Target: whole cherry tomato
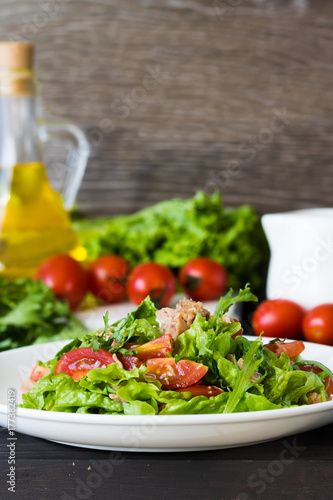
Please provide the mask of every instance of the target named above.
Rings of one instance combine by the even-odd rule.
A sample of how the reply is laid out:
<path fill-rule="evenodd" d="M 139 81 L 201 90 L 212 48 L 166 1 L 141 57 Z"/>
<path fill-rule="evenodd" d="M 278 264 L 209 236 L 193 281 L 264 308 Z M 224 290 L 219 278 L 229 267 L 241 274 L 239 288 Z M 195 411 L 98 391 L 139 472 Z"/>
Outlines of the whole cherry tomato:
<path fill-rule="evenodd" d="M 194 300 L 198 301 L 209 300 L 214 300 L 220 297 L 223 293 L 226 287 L 228 279 L 228 275 L 226 269 L 221 265 L 212 259 L 205 257 L 198 257 L 188 262 L 181 270 L 179 276 L 179 280 L 182 288 L 185 293 Z"/>
<path fill-rule="evenodd" d="M 126 283 L 130 268 L 129 264 L 122 257 L 115 255 L 106 255 L 98 258 L 93 262 L 91 264 L 88 270 L 88 282 L 89 290 L 97 297 L 105 303 L 112 303 L 121 301 L 126 298 Z"/>
<path fill-rule="evenodd" d="M 303 331 L 305 339 L 312 342 L 323 344 L 333 345 L 333 304 L 323 304 L 312 309 L 305 314 L 303 321 Z"/>
<path fill-rule="evenodd" d="M 86 272 L 79 263 L 68 255 L 56 255 L 45 260 L 37 271 L 36 278 L 41 280 L 59 297 L 68 301 L 69 307 L 74 310 L 81 302 L 87 291 L 87 276 Z"/>
<path fill-rule="evenodd" d="M 305 312 L 301 306 L 289 300 L 281 299 L 276 299 L 274 300 L 267 300 L 263 302 L 258 306 L 253 315 L 252 324 L 255 334 L 258 335 L 263 332 L 263 336 L 267 336 L 277 338 L 299 339 L 302 335 L 302 322 Z"/>
<path fill-rule="evenodd" d="M 129 276 L 127 284 L 127 293 L 130 300 L 135 304 L 139 304 L 149 295 L 151 299 L 157 307 L 163 307 L 167 305 L 174 293 L 176 281 L 174 276 L 168 268 L 156 263 L 144 263 L 139 265 L 133 270 Z"/>

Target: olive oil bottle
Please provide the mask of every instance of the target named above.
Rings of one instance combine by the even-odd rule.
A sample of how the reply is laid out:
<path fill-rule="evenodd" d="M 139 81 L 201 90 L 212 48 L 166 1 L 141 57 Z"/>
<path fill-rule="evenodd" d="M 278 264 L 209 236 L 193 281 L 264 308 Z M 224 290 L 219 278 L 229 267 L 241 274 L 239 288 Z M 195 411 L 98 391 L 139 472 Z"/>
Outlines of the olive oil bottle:
<path fill-rule="evenodd" d="M 49 125 L 44 123 L 39 115 L 40 108 L 35 77 L 32 67 L 33 53 L 33 45 L 29 43 L 0 42 L 0 273 L 16 277 L 23 276 L 33 276 L 41 262 L 50 255 L 62 253 L 80 254 L 80 249 L 75 232 L 72 228 L 64 203 L 69 208 L 73 204 L 85 167 L 89 151 L 87 143 L 81 131 L 72 125 L 59 123 Z M 44 135 L 60 137 L 73 135 L 77 145 L 76 164 L 71 166 L 70 172 L 66 177 L 63 192 L 68 200 L 63 200 L 62 195 L 51 187 L 42 158 L 41 130 L 43 126 Z"/>

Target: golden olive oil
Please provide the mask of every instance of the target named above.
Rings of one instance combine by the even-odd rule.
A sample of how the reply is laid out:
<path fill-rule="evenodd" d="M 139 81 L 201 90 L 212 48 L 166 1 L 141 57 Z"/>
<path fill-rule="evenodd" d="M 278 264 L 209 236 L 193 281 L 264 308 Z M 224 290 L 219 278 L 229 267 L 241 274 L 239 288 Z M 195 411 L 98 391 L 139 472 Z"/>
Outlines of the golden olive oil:
<path fill-rule="evenodd" d="M 79 249 L 76 235 L 72 228 L 68 215 L 64 209 L 60 194 L 53 190 L 48 180 L 44 165 L 38 162 L 25 164 L 19 164 L 9 168 L 0 168 L 0 273 L 15 276 L 33 276 L 41 262 L 47 257 L 54 254 L 74 252 Z"/>

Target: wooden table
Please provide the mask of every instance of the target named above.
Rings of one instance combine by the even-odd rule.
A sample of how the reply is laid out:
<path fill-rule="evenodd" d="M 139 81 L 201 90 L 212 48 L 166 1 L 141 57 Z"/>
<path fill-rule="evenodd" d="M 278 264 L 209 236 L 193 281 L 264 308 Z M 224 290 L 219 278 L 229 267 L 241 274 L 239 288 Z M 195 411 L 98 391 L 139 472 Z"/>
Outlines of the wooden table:
<path fill-rule="evenodd" d="M 17 434 L 17 494 L 10 497 L 5 484 L 8 467 L 7 461 L 8 453 L 4 445 L 8 430 L 1 429 L 0 434 L 1 449 L 0 454 L 1 498 L 15 498 L 21 500 L 42 500 L 101 499 L 136 500 L 144 499 L 175 500 L 210 500 L 291 499 L 324 500 L 332 498 L 333 474 L 333 424 L 320 429 L 262 444 L 239 448 L 212 451 L 177 453 L 138 453 L 101 451 L 71 447 Z"/>
<path fill-rule="evenodd" d="M 333 185 L 332 167 L 333 103 L 332 29 L 333 0 L 128 0 L 2 0 L 0 12 L 0 39 L 32 40 L 36 45 L 36 67 L 43 97 L 51 114 L 80 125 L 86 133 L 91 147 L 91 155 L 78 198 L 78 209 L 86 215 L 129 213 L 160 200 L 175 196 L 190 197 L 199 187 L 210 193 L 214 189 L 221 191 L 228 207 L 251 202 L 261 213 L 316 206 L 331 206 Z M 64 176 L 62 147 L 47 154 L 50 175 L 58 180 Z M 155 81 L 148 78 L 156 68 L 160 72 Z"/>

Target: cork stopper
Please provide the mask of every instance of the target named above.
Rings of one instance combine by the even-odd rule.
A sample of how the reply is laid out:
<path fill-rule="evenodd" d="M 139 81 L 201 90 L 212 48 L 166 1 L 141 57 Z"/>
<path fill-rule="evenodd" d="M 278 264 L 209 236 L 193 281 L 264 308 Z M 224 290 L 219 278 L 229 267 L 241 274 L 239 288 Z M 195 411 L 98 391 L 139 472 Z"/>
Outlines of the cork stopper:
<path fill-rule="evenodd" d="M 0 95 L 6 95 L 10 96 L 15 95 L 32 95 L 35 90 L 35 85 L 33 69 L 34 49 L 34 44 L 30 42 L 0 42 Z"/>
<path fill-rule="evenodd" d="M 5 69 L 14 70 L 20 70 L 24 69 L 31 70 L 33 69 L 34 44 L 30 42 L 0 42 L 0 67 Z"/>

